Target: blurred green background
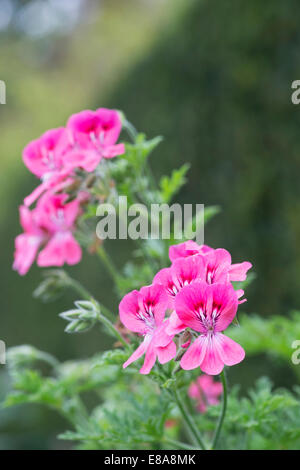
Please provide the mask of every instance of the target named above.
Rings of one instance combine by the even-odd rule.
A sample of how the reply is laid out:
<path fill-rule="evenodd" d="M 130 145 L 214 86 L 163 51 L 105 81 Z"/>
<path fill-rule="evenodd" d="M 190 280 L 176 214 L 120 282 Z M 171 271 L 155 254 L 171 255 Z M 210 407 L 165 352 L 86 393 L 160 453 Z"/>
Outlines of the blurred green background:
<path fill-rule="evenodd" d="M 65 336 L 64 323 L 56 314 L 70 307 L 72 294 L 45 306 L 31 296 L 41 277 L 41 270 L 33 267 L 24 279 L 11 270 L 15 236 L 20 232 L 17 207 L 37 183 L 22 164 L 21 153 L 25 144 L 49 128 L 63 125 L 70 114 L 83 109 L 104 106 L 122 109 L 129 120 L 149 137 L 163 134 L 164 140 L 152 157 L 151 165 L 157 178 L 187 161 L 191 163 L 188 184 L 177 197 L 178 202 L 218 204 L 223 210 L 205 229 L 205 242 L 214 247 L 225 247 L 231 252 L 234 261 L 250 260 L 258 277 L 247 291 L 248 302 L 244 307 L 245 312 L 256 312 L 263 316 L 286 313 L 300 306 L 300 260 L 299 137 L 300 109 L 291 103 L 291 83 L 300 77 L 299 47 L 300 35 L 298 24 L 300 5 L 297 0 L 282 1 L 204 0 L 43 0 L 22 1 L 0 0 L 0 79 L 7 83 L 7 105 L 0 105 L 1 152 L 0 194 L 1 252 L 1 298 L 0 337 L 8 347 L 25 343 L 53 353 L 62 360 L 90 355 L 107 347 L 109 340 L 96 331 L 83 335 Z M 0 448 L 54 448 L 64 445 L 54 438 L 66 425 L 49 411 L 33 406 L 1 412 L 0 427 Z M 86 254 L 82 263 L 71 270 L 73 276 L 83 281 L 96 296 L 113 309 L 117 308 L 110 281 L 97 259 Z M 279 386 L 293 382 L 287 371 L 263 358 L 254 358 L 237 367 L 243 373 L 245 385 L 266 372 Z M 119 266 L 129 257 L 128 244 L 115 242 L 107 247 Z M 9 385 L 4 366 L 0 366 L 1 395 Z"/>

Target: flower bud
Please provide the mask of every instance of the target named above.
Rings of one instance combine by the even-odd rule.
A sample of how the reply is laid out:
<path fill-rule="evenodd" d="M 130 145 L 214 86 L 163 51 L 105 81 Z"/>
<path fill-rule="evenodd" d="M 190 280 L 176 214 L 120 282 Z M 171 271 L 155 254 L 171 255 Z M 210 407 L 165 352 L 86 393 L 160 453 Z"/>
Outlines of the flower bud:
<path fill-rule="evenodd" d="M 56 299 L 62 295 L 67 287 L 71 284 L 69 278 L 66 272 L 60 269 L 52 269 L 54 270 L 49 270 L 45 272 L 45 278 L 34 291 L 33 294 L 34 297 L 39 299 L 44 302 L 48 302 Z"/>
<path fill-rule="evenodd" d="M 69 322 L 66 328 L 65 327 L 65 332 L 70 333 L 79 333 L 87 331 L 92 328 L 99 318 L 99 307 L 96 302 L 90 301 L 81 300 L 75 302 L 76 309 L 73 309 L 62 313 L 58 316 Z"/>

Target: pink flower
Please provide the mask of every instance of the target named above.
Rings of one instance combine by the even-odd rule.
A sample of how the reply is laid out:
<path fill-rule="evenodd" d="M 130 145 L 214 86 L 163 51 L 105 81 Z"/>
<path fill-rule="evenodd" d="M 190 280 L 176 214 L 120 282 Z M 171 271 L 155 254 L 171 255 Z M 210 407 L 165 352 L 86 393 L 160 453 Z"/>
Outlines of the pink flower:
<path fill-rule="evenodd" d="M 179 244 L 170 246 L 169 251 L 169 257 L 171 262 L 175 261 L 178 258 L 183 258 L 191 256 L 197 254 L 204 254 L 212 250 L 214 250 L 213 249 L 206 245 L 199 245 L 195 242 L 191 240 L 187 241 Z"/>
<path fill-rule="evenodd" d="M 46 132 L 39 138 L 29 143 L 25 148 L 23 152 L 23 159 L 25 164 L 30 171 L 43 181 L 29 196 L 24 199 L 25 206 L 29 206 L 35 202 L 37 198 L 41 196 L 46 191 L 50 189 L 57 191 L 62 189 L 72 183 L 73 179 L 69 177 L 71 172 L 71 168 L 65 168 L 64 161 L 65 154 L 68 148 L 66 141 L 67 137 L 65 128 L 61 128 L 53 129 Z"/>
<path fill-rule="evenodd" d="M 55 172 L 47 179 L 34 189 L 31 194 L 27 196 L 24 200 L 24 204 L 29 207 L 43 194 L 50 189 L 54 193 L 64 190 L 74 182 L 74 178 L 70 177 L 71 169 L 63 170 L 59 172 Z"/>
<path fill-rule="evenodd" d="M 83 168 L 87 171 L 93 171 L 99 163 L 102 158 L 112 158 L 125 152 L 124 144 L 116 144 L 122 128 L 120 117 L 117 111 L 103 108 L 99 108 L 97 111 L 85 110 L 71 116 L 67 124 L 69 138 L 74 147 L 73 151 L 65 158 L 66 165 L 79 166 Z"/>
<path fill-rule="evenodd" d="M 168 321 L 164 321 L 166 311 L 168 304 L 168 297 L 163 287 L 159 285 L 152 285 L 141 288 L 140 291 L 135 290 L 125 296 L 120 303 L 119 310 L 120 318 L 125 327 L 132 331 L 144 336 L 144 340 L 123 366 L 125 368 L 145 354 L 144 364 L 140 370 L 141 374 L 148 374 L 151 370 L 157 358 L 162 365 L 176 356 L 176 345 L 172 340 L 173 336 L 167 335 L 166 328 Z"/>
<path fill-rule="evenodd" d="M 61 191 L 74 182 L 74 170 L 81 169 L 90 172 L 95 170 L 102 158 L 112 158 L 125 152 L 124 144 L 116 144 L 122 126 L 118 111 L 101 108 L 95 111 L 83 111 L 70 117 L 66 128 L 62 127 L 50 130 L 37 139 L 29 143 L 23 151 L 23 159 L 25 164 L 32 173 L 43 181 L 24 201 L 25 205 L 29 206 L 46 191 L 51 190 L 55 192 Z"/>
<path fill-rule="evenodd" d="M 38 251 L 40 247 L 47 239 L 47 234 L 42 228 L 39 223 L 37 210 L 31 211 L 26 206 L 21 206 L 19 210 L 20 212 L 20 222 L 23 229 L 24 233 L 17 236 L 15 240 L 15 249 L 13 269 L 19 272 L 20 275 L 25 275 L 33 263 Z"/>
<path fill-rule="evenodd" d="M 197 280 L 205 281 L 209 284 L 217 282 L 226 283 L 232 279 L 232 274 L 236 265 L 231 265 L 231 256 L 225 249 L 209 249 L 205 255 L 197 254 L 186 257 L 176 258 L 170 268 L 164 268 L 157 273 L 153 280 L 153 284 L 159 284 L 164 286 L 169 297 L 169 303 L 168 308 L 174 311 L 174 305 L 176 296 L 184 286 L 188 285 Z M 170 320 L 167 329 L 168 334 L 177 334 L 185 329 L 186 325 L 182 322 L 175 312 L 170 315 Z M 240 278 L 246 277 L 246 271 L 252 265 L 246 262 L 241 264 L 234 274 L 236 279 L 238 273 Z M 235 292 L 238 299 L 245 293 L 241 289 Z M 243 299 L 238 302 L 243 303 L 247 299 Z"/>
<path fill-rule="evenodd" d="M 177 258 L 169 268 L 164 268 L 156 274 L 153 280 L 153 284 L 159 284 L 164 286 L 169 297 L 169 308 L 173 310 L 175 298 L 179 291 L 185 286 L 196 280 L 205 280 L 206 272 L 206 265 L 204 257 L 200 256 L 193 256 L 186 258 Z"/>
<path fill-rule="evenodd" d="M 39 178 L 44 178 L 56 172 L 61 170 L 63 166 L 60 142 L 65 132 L 65 128 L 61 127 L 60 128 L 49 130 L 37 139 L 31 142 L 24 148 L 23 155 L 23 160 L 28 169 Z"/>
<path fill-rule="evenodd" d="M 188 390 L 188 395 L 193 399 L 197 400 L 197 408 L 200 413 L 205 413 L 208 405 L 215 405 L 219 403 L 218 397 L 223 394 L 223 388 L 222 383 L 214 381 L 212 377 L 207 375 L 202 375 L 194 382 L 192 382 Z"/>
<path fill-rule="evenodd" d="M 75 200 L 66 204 L 67 194 L 55 195 L 49 192 L 44 194 L 38 202 L 36 208 L 31 211 L 25 206 L 20 207 L 20 220 L 24 233 L 16 237 L 15 244 L 15 251 L 13 267 L 16 270 L 22 275 L 26 274 L 38 254 L 37 265 L 41 266 L 61 266 L 65 263 L 72 265 L 78 263 L 81 258 L 81 247 L 75 239 L 73 235 L 75 221 L 80 211 L 80 200 Z M 38 252 L 43 247 L 42 251 Z"/>
<path fill-rule="evenodd" d="M 238 281 L 242 281 L 246 280 L 247 272 L 253 265 L 249 262 L 244 262 L 236 264 L 232 264 L 231 255 L 227 250 L 220 248 L 221 249 L 212 250 L 206 253 L 204 256 L 206 263 L 206 282 L 210 284 L 218 282 Z"/>
<path fill-rule="evenodd" d="M 226 250 L 221 248 L 219 249 L 214 249 L 206 245 L 199 245 L 191 240 L 180 244 L 171 246 L 169 249 L 169 256 L 171 261 L 173 262 L 178 259 L 184 258 L 188 258 L 201 255 L 204 257 L 206 265 L 205 281 L 210 284 L 217 282 L 242 281 L 246 280 L 247 272 L 253 265 L 249 262 L 245 262 L 234 264 L 232 262 L 230 253 Z"/>
<path fill-rule="evenodd" d="M 230 366 L 239 363 L 244 359 L 245 353 L 242 347 L 231 339 L 220 333 L 225 330 L 235 317 L 238 305 L 237 295 L 231 284 L 215 284 L 209 285 L 202 281 L 196 281 L 190 285 L 183 288 L 176 297 L 175 302 L 175 307 L 176 313 L 183 324 L 200 333 L 198 337 L 191 345 L 181 360 L 181 367 L 187 370 L 200 367 L 202 371 L 210 375 L 217 375 L 223 370 L 224 364 Z"/>
<path fill-rule="evenodd" d="M 167 334 L 172 335 L 176 335 L 183 331 L 187 328 L 187 326 L 178 316 L 176 312 L 177 311 L 173 311 L 170 316 L 169 318 L 169 322 L 166 328 L 166 330 Z"/>
<path fill-rule="evenodd" d="M 82 254 L 80 245 L 75 239 L 73 235 L 75 221 L 80 212 L 80 201 L 76 199 L 66 204 L 68 197 L 67 193 L 58 195 L 47 193 L 39 200 L 37 208 L 40 214 L 40 222 L 46 229 L 50 235 L 50 239 L 46 246 L 39 254 L 37 261 L 38 266 L 61 266 L 65 263 L 72 265 L 77 264 L 81 259 Z"/>

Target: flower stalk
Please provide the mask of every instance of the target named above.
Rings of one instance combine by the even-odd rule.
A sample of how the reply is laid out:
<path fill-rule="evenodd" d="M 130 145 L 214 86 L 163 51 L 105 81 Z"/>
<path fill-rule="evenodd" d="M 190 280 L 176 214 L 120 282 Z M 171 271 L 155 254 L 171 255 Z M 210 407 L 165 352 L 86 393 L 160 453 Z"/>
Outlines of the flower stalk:
<path fill-rule="evenodd" d="M 190 430 L 194 437 L 195 443 L 199 446 L 200 450 L 206 450 L 206 448 L 196 424 L 193 419 L 182 400 L 180 395 L 178 391 L 175 389 L 173 391 L 173 396 L 176 403 L 187 426 L 189 430 Z"/>
<path fill-rule="evenodd" d="M 119 279 L 119 275 L 117 269 L 111 259 L 102 245 L 97 249 L 97 253 L 99 257 L 105 266 L 107 270 L 110 274 L 112 279 L 115 283 L 118 288 Z"/>
<path fill-rule="evenodd" d="M 221 413 L 219 419 L 214 437 L 212 446 L 212 450 L 215 449 L 218 443 L 219 438 L 223 424 L 226 413 L 227 407 L 227 380 L 225 371 L 224 368 L 220 375 L 222 381 L 223 389 L 223 393 L 222 408 Z"/>

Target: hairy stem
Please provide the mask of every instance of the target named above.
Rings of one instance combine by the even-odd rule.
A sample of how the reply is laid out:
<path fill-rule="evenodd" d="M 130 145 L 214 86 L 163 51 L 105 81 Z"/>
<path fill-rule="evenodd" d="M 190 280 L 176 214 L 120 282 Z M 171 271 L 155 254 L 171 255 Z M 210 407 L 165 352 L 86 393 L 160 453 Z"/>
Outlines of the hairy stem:
<path fill-rule="evenodd" d="M 172 446 L 176 449 L 191 450 L 197 450 L 196 448 L 184 443 L 167 437 L 163 437 L 162 441 Z"/>
<path fill-rule="evenodd" d="M 133 143 L 135 143 L 137 135 L 138 134 L 136 129 L 135 128 L 129 121 L 125 119 L 125 121 L 123 123 L 123 127 L 127 132 L 131 139 L 132 139 Z"/>
<path fill-rule="evenodd" d="M 100 313 L 99 314 L 98 319 L 99 317 L 99 322 L 104 324 L 108 329 L 122 344 L 126 349 L 131 349 L 130 347 L 123 337 L 110 320 L 105 316 Z"/>
<path fill-rule="evenodd" d="M 119 274 L 114 264 L 102 245 L 97 249 L 97 253 L 100 258 L 110 274 L 113 280 L 116 284 L 116 286 L 118 286 L 119 278 Z"/>
<path fill-rule="evenodd" d="M 93 299 L 93 297 L 91 293 L 78 281 L 70 277 L 68 277 L 69 286 L 81 296 L 82 300 L 89 300 Z"/>
<path fill-rule="evenodd" d="M 193 434 L 195 441 L 200 448 L 202 450 L 206 450 L 206 448 L 203 442 L 197 426 L 182 400 L 178 391 L 174 389 L 173 394 L 174 398 L 183 418 L 189 429 Z"/>
<path fill-rule="evenodd" d="M 227 404 L 227 382 L 226 375 L 224 369 L 223 370 L 220 375 L 222 381 L 223 387 L 223 394 L 222 409 L 217 426 L 214 437 L 212 447 L 212 449 L 215 449 L 217 445 L 220 434 L 224 420 L 226 414 Z"/>

